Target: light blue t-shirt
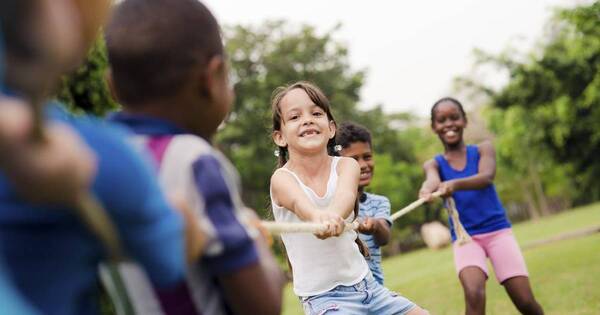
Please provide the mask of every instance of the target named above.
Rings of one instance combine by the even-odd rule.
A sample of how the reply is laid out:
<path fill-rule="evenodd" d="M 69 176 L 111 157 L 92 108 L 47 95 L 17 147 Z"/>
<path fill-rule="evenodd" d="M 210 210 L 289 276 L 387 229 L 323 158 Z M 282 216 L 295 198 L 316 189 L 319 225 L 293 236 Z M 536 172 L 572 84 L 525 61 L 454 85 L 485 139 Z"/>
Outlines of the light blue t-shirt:
<path fill-rule="evenodd" d="M 359 217 L 370 217 L 378 219 L 385 219 L 391 227 L 392 223 L 390 216 L 390 203 L 388 197 L 368 193 L 364 193 L 363 197 L 361 197 L 359 207 Z M 370 257 L 367 257 L 367 262 L 376 281 L 383 285 L 384 279 L 381 264 L 381 251 L 375 240 L 373 235 L 359 234 L 360 239 L 369 247 Z"/>

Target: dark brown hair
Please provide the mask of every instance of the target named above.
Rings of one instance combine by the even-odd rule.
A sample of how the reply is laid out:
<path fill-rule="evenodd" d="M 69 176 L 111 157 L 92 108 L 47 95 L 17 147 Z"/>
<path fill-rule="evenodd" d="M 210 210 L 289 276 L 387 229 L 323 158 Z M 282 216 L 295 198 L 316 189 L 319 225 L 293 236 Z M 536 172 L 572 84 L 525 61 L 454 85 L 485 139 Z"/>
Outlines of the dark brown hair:
<path fill-rule="evenodd" d="M 180 88 L 189 78 L 191 69 L 196 65 L 207 64 L 212 57 L 223 54 L 223 47 L 219 25 L 212 13 L 199 0 L 125 0 L 118 4 L 105 30 L 107 49 L 116 91 L 120 101 L 132 106 L 144 101 L 176 95 Z"/>
<path fill-rule="evenodd" d="M 432 107 L 431 110 L 431 123 L 432 127 L 435 120 L 435 111 L 437 107 L 437 106 L 443 102 L 450 102 L 456 105 L 461 113 L 465 121 L 467 121 L 467 117 L 462 105 L 457 99 L 450 97 L 443 97 L 435 102 Z"/>
<path fill-rule="evenodd" d="M 329 101 L 323 92 L 315 85 L 306 81 L 300 81 L 286 86 L 282 86 L 274 90 L 271 102 L 273 127 L 272 131 L 280 131 L 282 124 L 282 115 L 280 107 L 280 103 L 287 93 L 295 89 L 301 89 L 306 92 L 313 103 L 325 111 L 329 121 L 333 121 L 335 125 L 335 119 L 331 111 L 330 105 Z M 287 147 L 278 147 L 278 166 L 281 167 L 286 163 L 288 158 L 287 156 L 288 152 Z M 335 155 L 334 149 L 335 143 L 335 138 L 331 138 L 327 145 L 329 155 Z"/>
<path fill-rule="evenodd" d="M 344 148 L 347 148 L 354 143 L 358 142 L 362 142 L 366 143 L 370 146 L 372 146 L 371 139 L 371 134 L 367 128 L 361 125 L 351 121 L 347 121 L 342 123 L 338 129 L 336 133 L 336 142 Z"/>

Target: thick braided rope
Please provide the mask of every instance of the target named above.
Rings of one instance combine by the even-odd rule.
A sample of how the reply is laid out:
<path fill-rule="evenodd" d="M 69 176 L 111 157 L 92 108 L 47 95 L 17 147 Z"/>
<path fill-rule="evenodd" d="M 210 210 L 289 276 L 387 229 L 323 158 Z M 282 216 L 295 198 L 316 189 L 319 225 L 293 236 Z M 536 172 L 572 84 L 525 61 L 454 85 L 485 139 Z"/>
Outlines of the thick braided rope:
<path fill-rule="evenodd" d="M 423 204 L 428 200 L 424 198 L 421 198 L 413 202 L 404 208 L 396 212 L 390 217 L 391 221 L 394 221 L 403 216 L 422 205 Z M 437 192 L 436 192 L 432 194 L 432 197 L 438 198 L 442 195 L 441 194 Z"/>
<path fill-rule="evenodd" d="M 446 199 L 446 209 L 454 227 L 455 234 L 456 236 L 456 240 L 459 245 L 463 245 L 471 241 L 471 238 L 462 224 L 461 224 L 458 211 L 456 208 L 454 198 L 450 197 Z"/>
<path fill-rule="evenodd" d="M 270 233 L 276 235 L 288 233 L 317 233 L 326 229 L 325 224 L 308 222 L 284 222 L 262 221 L 261 222 L 262 227 Z M 471 240 L 470 237 L 459 220 L 459 216 L 453 198 L 449 196 L 446 203 L 446 208 L 454 226 L 459 245 L 462 245 Z M 391 215 L 390 219 L 394 221 L 417 208 L 428 200 L 424 198 L 420 198 L 407 206 Z M 350 223 L 346 223 L 345 230 L 357 230 L 359 225 L 357 221 Z M 432 194 L 432 197 L 440 198 L 441 194 L 437 192 Z"/>
<path fill-rule="evenodd" d="M 288 233 L 317 233 L 326 230 L 326 225 L 321 223 L 303 222 L 283 222 L 265 221 L 261 221 L 261 226 L 271 233 L 276 235 Z M 359 225 L 358 221 L 354 221 L 351 223 L 346 223 L 343 231 L 353 230 L 357 230 Z"/>
<path fill-rule="evenodd" d="M 297 233 L 316 233 L 325 230 L 326 228 L 325 224 L 308 222 L 283 222 L 265 221 L 261 221 L 261 225 L 269 232 L 272 234 Z M 394 213 L 390 218 L 393 221 L 417 208 L 421 205 L 426 202 L 426 198 L 421 198 L 408 205 L 408 206 Z M 358 229 L 358 222 L 355 221 L 351 223 L 346 223 L 345 230 L 353 229 L 354 230 Z M 433 193 L 432 197 L 440 197 L 440 193 Z"/>

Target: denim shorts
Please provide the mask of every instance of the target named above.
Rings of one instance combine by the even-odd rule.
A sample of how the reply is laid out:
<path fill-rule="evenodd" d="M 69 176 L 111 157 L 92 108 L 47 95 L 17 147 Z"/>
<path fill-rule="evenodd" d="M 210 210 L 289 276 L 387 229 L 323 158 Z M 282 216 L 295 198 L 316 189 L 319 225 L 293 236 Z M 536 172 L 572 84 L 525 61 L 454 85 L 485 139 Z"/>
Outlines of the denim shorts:
<path fill-rule="evenodd" d="M 327 292 L 313 296 L 300 298 L 306 315 L 323 315 L 327 314 L 360 315 L 387 315 L 406 314 L 416 306 L 413 302 L 389 290 L 374 280 L 373 275 L 369 272 L 367 276 L 357 284 L 350 286 L 338 286 Z"/>

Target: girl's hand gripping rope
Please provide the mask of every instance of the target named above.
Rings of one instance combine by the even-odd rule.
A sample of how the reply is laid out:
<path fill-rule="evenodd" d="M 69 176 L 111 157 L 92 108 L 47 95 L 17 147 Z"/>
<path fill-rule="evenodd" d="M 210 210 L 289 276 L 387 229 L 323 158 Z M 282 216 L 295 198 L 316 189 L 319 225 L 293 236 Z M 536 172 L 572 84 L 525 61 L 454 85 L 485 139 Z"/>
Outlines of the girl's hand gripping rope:
<path fill-rule="evenodd" d="M 311 221 L 315 223 L 320 223 L 324 225 L 322 229 L 313 234 L 320 239 L 325 239 L 333 236 L 337 236 L 341 235 L 344 231 L 345 225 L 343 218 L 339 215 L 331 211 L 323 210 L 315 210 L 311 216 Z"/>

